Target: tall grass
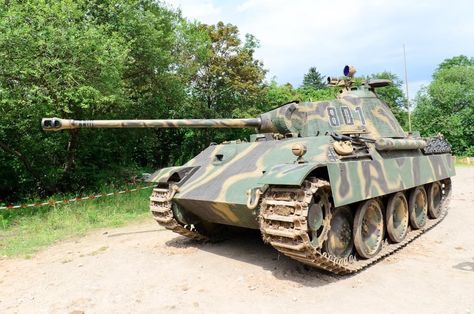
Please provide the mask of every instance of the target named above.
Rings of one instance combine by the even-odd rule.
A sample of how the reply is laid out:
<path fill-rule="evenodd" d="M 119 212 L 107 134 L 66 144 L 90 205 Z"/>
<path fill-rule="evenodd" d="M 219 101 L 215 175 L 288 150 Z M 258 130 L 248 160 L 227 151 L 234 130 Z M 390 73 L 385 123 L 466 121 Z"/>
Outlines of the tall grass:
<path fill-rule="evenodd" d="M 144 189 L 136 192 L 74 203 L 62 204 L 56 206 L 40 207 L 25 209 L 13 209 L 0 212 L 0 256 L 22 256 L 27 257 L 44 247 L 63 239 L 84 234 L 92 229 L 99 228 L 120 226 L 129 221 L 149 216 L 148 207 L 148 200 L 152 189 Z"/>

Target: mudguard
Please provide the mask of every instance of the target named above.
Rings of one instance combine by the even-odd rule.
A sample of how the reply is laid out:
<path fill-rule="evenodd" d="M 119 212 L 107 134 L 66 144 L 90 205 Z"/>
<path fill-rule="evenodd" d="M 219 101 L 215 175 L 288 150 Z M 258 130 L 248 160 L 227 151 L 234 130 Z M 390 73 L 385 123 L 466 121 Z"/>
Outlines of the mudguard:
<path fill-rule="evenodd" d="M 153 173 L 148 181 L 151 182 L 166 183 L 173 182 L 179 185 L 183 184 L 186 180 L 198 167 L 180 166 L 172 167 L 163 168 Z"/>
<path fill-rule="evenodd" d="M 297 163 L 293 164 L 284 164 L 276 165 L 266 170 L 262 177 L 259 179 L 258 183 L 264 185 L 264 184 L 275 185 L 289 185 L 300 186 L 305 178 L 314 170 L 322 165 L 319 163 Z"/>

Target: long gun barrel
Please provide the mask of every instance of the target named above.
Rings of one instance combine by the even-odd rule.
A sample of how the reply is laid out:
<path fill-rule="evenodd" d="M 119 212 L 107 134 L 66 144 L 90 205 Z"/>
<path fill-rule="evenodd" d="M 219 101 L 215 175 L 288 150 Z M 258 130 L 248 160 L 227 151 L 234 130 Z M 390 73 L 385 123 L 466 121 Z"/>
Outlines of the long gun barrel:
<path fill-rule="evenodd" d="M 258 133 L 278 133 L 282 134 L 293 133 L 299 133 L 304 124 L 305 115 L 299 114 L 295 103 L 290 103 L 283 106 L 262 114 L 254 118 L 224 119 L 180 119 L 134 120 L 77 120 L 54 118 L 43 118 L 41 122 L 42 128 L 46 131 L 57 131 L 70 129 L 89 128 L 256 128 Z"/>
<path fill-rule="evenodd" d="M 176 128 L 180 127 L 199 128 L 260 128 L 262 122 L 260 118 L 234 119 L 187 119 L 141 120 L 74 120 L 55 118 L 43 118 L 41 124 L 42 128 L 46 131 L 57 131 L 66 129 L 89 128 Z"/>

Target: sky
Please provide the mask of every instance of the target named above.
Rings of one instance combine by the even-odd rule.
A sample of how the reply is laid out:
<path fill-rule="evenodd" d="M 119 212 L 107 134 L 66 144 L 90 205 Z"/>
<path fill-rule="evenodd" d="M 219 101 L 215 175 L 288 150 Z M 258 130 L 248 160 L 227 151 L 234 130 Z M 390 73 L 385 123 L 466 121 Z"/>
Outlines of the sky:
<path fill-rule="evenodd" d="M 474 57 L 474 0 L 431 1 L 419 0 L 331 0 L 291 0 L 164 0 L 169 6 L 180 9 L 186 18 L 210 24 L 220 21 L 237 25 L 243 38 L 246 33 L 253 34 L 260 42 L 260 46 L 257 50 L 255 56 L 263 61 L 265 68 L 269 70 L 268 79 L 275 77 L 278 83 L 283 84 L 288 82 L 295 86 L 299 86 L 309 68 L 315 66 L 324 76 L 341 76 L 344 65 L 349 64 L 356 67 L 358 76 L 364 76 L 384 71 L 389 71 L 396 74 L 404 81 L 403 44 L 406 49 L 407 67 L 410 98 L 414 98 L 417 91 L 423 86 L 429 84 L 433 72 L 444 59 L 462 54 Z"/>

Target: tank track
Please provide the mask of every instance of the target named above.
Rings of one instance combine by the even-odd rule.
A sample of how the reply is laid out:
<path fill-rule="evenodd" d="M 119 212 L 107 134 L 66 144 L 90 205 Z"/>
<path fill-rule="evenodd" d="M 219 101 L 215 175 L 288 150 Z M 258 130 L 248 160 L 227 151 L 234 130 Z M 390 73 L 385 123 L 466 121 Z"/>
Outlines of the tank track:
<path fill-rule="evenodd" d="M 154 188 L 151 195 L 150 200 L 150 210 L 153 215 L 154 219 L 162 226 L 169 230 L 189 238 L 200 241 L 207 241 L 210 239 L 205 236 L 198 233 L 192 225 L 185 225 L 180 223 L 175 217 L 172 208 L 172 203 L 170 195 L 172 195 L 171 189 L 161 188 Z"/>
<path fill-rule="evenodd" d="M 361 270 L 405 246 L 419 236 L 439 223 L 447 214 L 447 208 L 451 194 L 450 181 L 446 181 L 446 192 L 443 198 L 441 215 L 436 219 L 428 219 L 426 224 L 423 228 L 410 231 L 402 242 L 392 244 L 385 241 L 380 252 L 375 257 L 368 259 L 359 259 L 353 255 L 346 258 L 337 258 L 322 251 L 321 247 L 316 248 L 311 245 L 307 225 L 308 206 L 316 189 L 330 186 L 328 182 L 320 180 L 304 181 L 303 186 L 291 188 L 287 187 L 270 187 L 262 200 L 259 217 L 261 230 L 264 241 L 270 244 L 281 253 L 305 264 L 337 274 L 350 274 Z"/>
<path fill-rule="evenodd" d="M 441 136 L 436 136 L 438 137 L 433 137 L 429 138 L 426 140 L 427 144 L 425 148 L 423 148 L 423 152 L 426 154 L 436 154 L 447 153 L 451 153 L 451 145 Z"/>

